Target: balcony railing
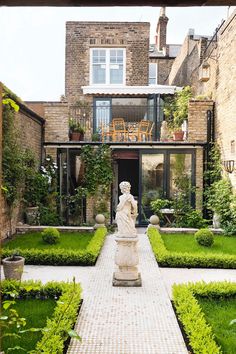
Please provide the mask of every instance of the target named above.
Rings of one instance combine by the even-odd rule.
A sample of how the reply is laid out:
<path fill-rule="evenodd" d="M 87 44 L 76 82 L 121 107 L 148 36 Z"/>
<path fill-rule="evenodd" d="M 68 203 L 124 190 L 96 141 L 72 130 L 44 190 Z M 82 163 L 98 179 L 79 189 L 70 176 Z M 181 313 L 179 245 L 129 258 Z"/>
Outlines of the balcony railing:
<path fill-rule="evenodd" d="M 78 121 L 85 131 L 84 138 L 85 141 L 120 142 L 143 142 L 158 141 L 160 138 L 160 128 L 163 115 L 160 107 L 148 105 L 144 106 L 126 105 L 98 105 L 94 106 L 91 106 L 89 110 L 86 107 L 86 111 L 80 108 L 72 107 L 70 115 Z"/>

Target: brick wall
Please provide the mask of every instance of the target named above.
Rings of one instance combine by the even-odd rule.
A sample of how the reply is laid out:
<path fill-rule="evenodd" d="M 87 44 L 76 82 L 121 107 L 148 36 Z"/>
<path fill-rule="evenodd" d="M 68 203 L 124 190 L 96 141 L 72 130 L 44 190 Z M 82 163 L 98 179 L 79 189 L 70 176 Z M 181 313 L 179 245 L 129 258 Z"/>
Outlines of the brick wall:
<path fill-rule="evenodd" d="M 209 100 L 190 100 L 189 104 L 188 113 L 188 141 L 192 143 L 197 142 L 201 142 L 205 143 L 207 140 L 207 112 L 208 110 L 213 111 L 213 101 Z"/>
<path fill-rule="evenodd" d="M 69 104 L 74 103 L 81 97 L 82 93 L 81 86 L 89 85 L 90 55 L 90 48 L 96 47 L 107 48 L 126 48 L 126 85 L 148 85 L 149 39 L 149 31 L 150 23 L 120 22 L 67 22 L 66 27 L 66 69 L 65 80 L 66 94 Z"/>
<path fill-rule="evenodd" d="M 174 61 L 172 66 L 168 80 L 168 84 L 173 85 L 182 86 L 191 85 L 191 79 L 192 73 L 195 69 L 199 67 L 200 61 L 200 56 L 202 45 L 198 40 L 194 40 L 192 36 L 187 36 L 185 39 L 180 52 Z"/>
<path fill-rule="evenodd" d="M 69 140 L 68 136 L 69 126 L 69 114 L 68 105 L 67 103 L 57 102 L 49 102 L 44 104 L 45 116 L 44 116 L 46 121 L 45 126 L 45 141 L 48 142 L 65 142 Z"/>
<path fill-rule="evenodd" d="M 168 79 L 174 59 L 166 58 L 152 58 L 148 61 L 151 63 L 157 63 L 157 84 L 164 85 L 168 84 Z"/>
<path fill-rule="evenodd" d="M 39 166 L 41 162 L 42 142 L 43 137 L 42 132 L 43 120 L 39 117 L 25 105 L 20 104 L 20 108 L 19 112 L 15 114 L 15 118 L 16 126 L 19 131 L 19 140 L 23 149 L 29 149 L 34 152 L 35 156 L 38 160 Z M 1 197 L 1 233 L 2 233 L 1 237 L 4 238 L 6 237 L 11 229 L 14 234 L 17 222 L 24 220 L 23 219 L 22 205 L 16 205 L 13 211 L 11 221 L 9 218 L 9 212 L 8 207 L 3 197 Z"/>

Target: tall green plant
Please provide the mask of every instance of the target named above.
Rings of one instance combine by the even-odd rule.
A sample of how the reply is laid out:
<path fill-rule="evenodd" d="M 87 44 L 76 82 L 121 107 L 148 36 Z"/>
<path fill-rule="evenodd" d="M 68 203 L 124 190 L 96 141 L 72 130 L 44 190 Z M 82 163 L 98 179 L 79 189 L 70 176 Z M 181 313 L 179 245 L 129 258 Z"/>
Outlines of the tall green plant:
<path fill-rule="evenodd" d="M 94 195 L 98 189 L 99 186 L 103 186 L 105 190 L 109 189 L 113 178 L 111 159 L 111 151 L 108 145 L 103 144 L 96 148 L 89 145 L 86 145 L 82 147 L 81 157 L 84 162 L 85 166 L 84 185 L 87 189 L 90 195 Z"/>
<path fill-rule="evenodd" d="M 188 105 L 189 101 L 192 96 L 191 87 L 187 86 L 182 89 L 182 90 L 177 92 L 173 97 L 169 98 L 166 99 L 164 105 L 164 112 L 166 120 L 170 129 L 179 129 L 183 123 L 188 117 Z"/>

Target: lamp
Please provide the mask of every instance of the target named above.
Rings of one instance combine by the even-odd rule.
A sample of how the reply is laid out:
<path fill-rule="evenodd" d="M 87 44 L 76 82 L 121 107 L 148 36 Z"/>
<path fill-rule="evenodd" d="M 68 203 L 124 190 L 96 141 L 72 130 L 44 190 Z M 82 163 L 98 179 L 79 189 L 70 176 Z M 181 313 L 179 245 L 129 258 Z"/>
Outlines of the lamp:
<path fill-rule="evenodd" d="M 233 172 L 235 168 L 234 161 L 235 160 L 226 160 L 224 161 L 223 162 L 224 168 L 226 172 L 231 173 Z"/>
<path fill-rule="evenodd" d="M 210 76 L 210 66 L 207 62 L 203 62 L 205 63 L 202 63 L 201 68 L 200 66 L 199 80 L 203 82 L 205 82 L 209 80 Z"/>

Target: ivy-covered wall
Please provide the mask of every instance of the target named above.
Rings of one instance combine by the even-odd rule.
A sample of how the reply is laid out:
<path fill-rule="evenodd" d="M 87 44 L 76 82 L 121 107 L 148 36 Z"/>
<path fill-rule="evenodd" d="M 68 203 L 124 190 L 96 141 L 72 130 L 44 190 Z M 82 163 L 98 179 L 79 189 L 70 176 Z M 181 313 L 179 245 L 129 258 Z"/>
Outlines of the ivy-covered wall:
<path fill-rule="evenodd" d="M 16 139 L 22 151 L 28 150 L 32 152 L 35 156 L 38 161 L 39 166 L 41 162 L 42 152 L 44 119 L 37 114 L 26 106 L 25 104 L 6 88 L 3 89 L 3 93 L 7 91 L 7 97 L 12 97 L 16 103 L 18 107 L 18 111 L 13 112 L 14 126 L 13 131 L 12 138 Z M 21 221 L 23 221 L 23 212 L 21 206 L 16 202 L 13 203 L 13 209 L 11 213 L 9 213 L 9 208 L 4 197 L 4 193 L 1 193 L 0 200 L 1 209 L 0 207 L 1 238 L 4 239 L 9 235 L 10 231 L 15 232 L 16 224 Z M 11 124 L 6 120 L 9 118 L 4 112 L 4 104 L 3 107 L 3 126 L 7 127 Z M 3 135 L 6 134 L 6 129 L 3 128 Z M 1 185 L 4 189 L 4 181 L 1 181 Z M 3 150 L 3 146 L 2 144 L 1 150 Z M 13 178 L 14 176 L 14 168 L 13 170 Z M 9 145 L 11 150 L 13 148 Z M 16 174 L 17 172 L 17 166 L 16 168 Z M 15 163 L 11 160 L 10 162 Z M 4 141 L 4 135 L 3 138 Z M 14 151 L 13 154 L 14 157 Z"/>

